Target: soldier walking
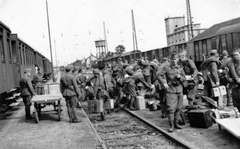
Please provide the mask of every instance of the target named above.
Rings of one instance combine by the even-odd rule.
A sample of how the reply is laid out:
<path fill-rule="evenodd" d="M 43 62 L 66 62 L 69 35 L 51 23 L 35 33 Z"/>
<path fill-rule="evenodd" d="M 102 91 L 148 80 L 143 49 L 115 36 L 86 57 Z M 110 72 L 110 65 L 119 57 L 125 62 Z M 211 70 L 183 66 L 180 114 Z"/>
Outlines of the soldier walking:
<path fill-rule="evenodd" d="M 178 62 L 178 57 L 174 52 L 171 56 L 171 61 L 170 65 L 166 65 L 159 73 L 158 79 L 159 77 L 160 82 L 164 87 L 166 91 L 166 98 L 167 112 L 170 125 L 170 129 L 167 131 L 172 132 L 174 131 L 174 126 L 178 129 L 182 129 L 181 125 L 180 127 L 178 123 L 178 122 L 180 118 L 180 111 L 182 110 L 183 104 L 183 86 L 185 79 L 185 74 L 182 68 L 177 64 Z"/>

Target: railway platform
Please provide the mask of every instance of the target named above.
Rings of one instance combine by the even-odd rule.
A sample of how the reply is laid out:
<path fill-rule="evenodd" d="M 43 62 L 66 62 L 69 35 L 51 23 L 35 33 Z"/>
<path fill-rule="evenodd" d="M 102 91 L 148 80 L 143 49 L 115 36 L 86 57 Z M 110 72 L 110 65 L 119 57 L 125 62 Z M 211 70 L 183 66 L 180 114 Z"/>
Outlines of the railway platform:
<path fill-rule="evenodd" d="M 53 106 L 48 106 L 43 109 L 44 112 L 40 118 L 40 122 L 36 124 L 35 119 L 25 121 L 25 117 L 24 106 L 25 105 L 21 104 L 5 114 L 0 120 L 0 139 L 1 149 L 16 149 L 14 148 L 23 149 L 31 149 L 35 148 L 47 149 L 65 149 L 69 148 L 73 149 L 77 148 L 86 149 L 93 149 L 100 148 L 100 144 L 94 132 L 91 128 L 82 110 L 80 109 L 77 110 L 78 117 L 80 117 L 81 121 L 80 123 L 69 123 L 69 121 L 64 100 L 61 100 L 62 106 L 61 121 L 58 120 L 58 116 L 57 112 L 52 112 Z M 33 112 L 33 105 L 31 108 L 31 112 Z"/>
<path fill-rule="evenodd" d="M 77 114 L 81 122 L 79 123 L 69 123 L 69 117 L 68 117 L 66 104 L 64 99 L 61 100 L 61 118 L 60 122 L 57 111 L 53 111 L 54 107 L 51 105 L 46 107 L 42 109 L 41 117 L 39 117 L 39 123 L 36 123 L 36 119 L 25 120 L 25 110 L 23 102 L 11 110 L 6 113 L 0 119 L 0 149 L 37 149 L 92 149 L 96 149 L 101 148 L 100 144 L 97 137 L 82 109 L 77 109 Z M 34 106 L 32 103 L 31 110 L 32 116 L 34 116 Z M 57 82 L 59 82 L 60 72 L 57 77 Z"/>

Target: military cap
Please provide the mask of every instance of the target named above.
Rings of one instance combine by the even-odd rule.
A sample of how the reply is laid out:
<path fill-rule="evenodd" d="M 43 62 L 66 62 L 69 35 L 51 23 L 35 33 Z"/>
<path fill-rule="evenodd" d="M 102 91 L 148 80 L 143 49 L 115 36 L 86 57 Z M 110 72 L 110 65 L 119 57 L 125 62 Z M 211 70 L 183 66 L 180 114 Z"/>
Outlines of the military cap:
<path fill-rule="evenodd" d="M 95 74 L 100 74 L 100 73 L 99 69 L 94 69 L 93 72 Z"/>
<path fill-rule="evenodd" d="M 31 72 L 31 68 L 26 68 L 24 71 L 24 73 L 30 73 Z"/>
<path fill-rule="evenodd" d="M 214 55 L 218 54 L 217 50 L 215 49 L 214 49 L 210 51 L 210 55 Z"/>
<path fill-rule="evenodd" d="M 169 58 L 164 57 L 163 60 L 164 62 L 169 60 L 167 59 Z"/>
<path fill-rule="evenodd" d="M 122 58 L 118 58 L 119 61 L 122 61 Z"/>
<path fill-rule="evenodd" d="M 222 56 L 228 56 L 228 53 L 225 49 L 222 53 Z"/>
<path fill-rule="evenodd" d="M 66 71 L 70 71 L 73 67 L 72 65 L 67 65 L 65 68 Z"/>
<path fill-rule="evenodd" d="M 125 72 L 130 73 L 128 74 L 133 74 L 133 69 L 132 71 L 131 67 L 127 67 L 125 70 Z"/>
<path fill-rule="evenodd" d="M 177 59 L 178 57 L 179 56 L 175 53 L 172 53 L 170 59 Z"/>
<path fill-rule="evenodd" d="M 148 60 L 148 57 L 146 57 L 144 58 Z"/>

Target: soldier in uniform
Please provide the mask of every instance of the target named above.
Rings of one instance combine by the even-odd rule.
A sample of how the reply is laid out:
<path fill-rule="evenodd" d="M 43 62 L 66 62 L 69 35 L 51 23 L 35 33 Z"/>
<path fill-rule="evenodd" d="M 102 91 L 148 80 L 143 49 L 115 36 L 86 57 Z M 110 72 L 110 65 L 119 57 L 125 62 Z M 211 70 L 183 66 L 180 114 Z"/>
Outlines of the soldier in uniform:
<path fill-rule="evenodd" d="M 61 77 L 60 82 L 60 89 L 62 94 L 66 101 L 66 104 L 69 117 L 70 118 L 69 123 L 76 123 L 80 122 L 80 121 L 77 116 L 76 110 L 77 102 L 77 98 L 80 98 L 80 92 L 77 84 L 76 77 L 70 73 L 72 68 L 71 66 L 67 66 L 65 69 L 66 73 L 65 75 Z"/>
<path fill-rule="evenodd" d="M 180 127 L 178 123 L 178 122 L 180 118 L 180 113 L 182 109 L 183 103 L 183 86 L 185 79 L 185 74 L 183 69 L 177 64 L 178 62 L 178 57 L 174 52 L 171 56 L 171 63 L 168 65 L 164 66 L 164 68 L 159 73 L 158 78 L 160 82 L 164 87 L 166 91 L 166 98 L 167 112 L 170 125 L 169 133 L 174 131 L 174 126 L 178 129 L 182 129 L 181 125 Z"/>
<path fill-rule="evenodd" d="M 30 113 L 32 112 L 30 112 L 31 102 L 32 96 L 35 95 L 35 90 L 34 92 L 33 86 L 31 82 L 30 76 L 31 74 L 31 69 L 29 68 L 24 70 L 24 74 L 23 78 L 20 79 L 20 90 L 21 96 L 23 100 L 25 107 L 26 120 L 27 119 L 32 119 L 32 117 Z"/>
<path fill-rule="evenodd" d="M 142 68 L 142 72 L 145 80 L 147 83 L 151 84 L 151 79 L 150 66 L 149 62 L 139 61 L 138 60 L 138 65 Z"/>
<path fill-rule="evenodd" d="M 215 86 L 219 86 L 220 85 L 220 81 L 217 70 L 219 65 L 219 56 L 217 52 L 217 50 L 211 50 L 210 53 L 210 57 L 205 60 L 201 65 L 201 70 L 202 70 L 205 82 L 204 86 L 206 93 L 207 91 L 207 96 L 210 96 L 211 94 L 211 88 Z"/>
<path fill-rule="evenodd" d="M 136 101 L 137 95 L 137 84 L 141 82 L 145 87 L 150 88 L 152 87 L 145 81 L 142 73 L 135 69 L 135 71 L 134 71 L 130 68 L 129 67 L 125 69 L 126 73 L 130 76 L 128 77 L 123 80 L 123 84 L 124 84 L 123 90 L 126 94 L 128 99 L 129 99 L 129 104 L 130 110 L 135 110 L 135 108 L 133 106 L 135 99 Z"/>
<path fill-rule="evenodd" d="M 185 53 L 180 53 L 179 56 L 180 60 L 179 58 L 179 63 L 178 63 L 183 69 L 185 73 L 189 78 L 187 80 L 188 85 L 187 88 L 183 89 L 186 91 L 187 97 L 189 101 L 189 105 L 192 106 L 194 101 L 195 101 L 195 97 L 197 89 L 197 84 L 198 80 L 197 79 L 198 71 L 195 64 L 192 60 L 187 58 Z"/>
<path fill-rule="evenodd" d="M 35 88 L 35 90 L 37 94 L 37 95 L 41 95 L 44 94 L 44 88 L 42 83 L 43 79 L 43 75 L 42 75 L 40 67 L 37 67 L 37 69 L 36 73 L 33 77 L 33 78 L 32 82 Z"/>
<path fill-rule="evenodd" d="M 94 69 L 93 72 L 94 76 L 88 79 L 90 80 L 87 81 L 87 85 L 91 87 L 89 88 L 92 88 L 92 91 L 88 93 L 90 93 L 90 98 L 88 99 L 93 100 L 97 100 L 104 99 L 101 97 L 107 97 L 105 96 L 109 97 L 109 96 L 105 89 L 104 82 L 104 78 L 102 74 L 99 70 L 100 69 Z M 105 119 L 104 112 L 99 113 L 101 114 L 101 118 L 104 120 Z"/>
<path fill-rule="evenodd" d="M 232 96 L 234 108 L 235 106 L 240 112 L 240 95 L 239 97 L 240 93 L 240 50 L 239 48 L 233 51 L 233 59 L 227 64 L 230 70 L 229 69 L 230 75 L 233 79 L 231 80 L 233 81 L 232 86 Z"/>

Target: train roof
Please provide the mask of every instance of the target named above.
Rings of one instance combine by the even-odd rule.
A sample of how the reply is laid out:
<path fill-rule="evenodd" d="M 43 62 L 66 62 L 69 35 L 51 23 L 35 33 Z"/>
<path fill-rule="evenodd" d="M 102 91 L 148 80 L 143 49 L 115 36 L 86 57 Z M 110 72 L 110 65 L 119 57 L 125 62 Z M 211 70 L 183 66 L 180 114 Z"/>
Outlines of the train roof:
<path fill-rule="evenodd" d="M 0 24 L 5 28 L 11 32 L 10 28 L 1 21 L 0 20 Z"/>
<path fill-rule="evenodd" d="M 237 30 L 239 31 L 240 29 L 236 27 L 240 27 L 240 17 L 238 18 L 233 19 L 220 23 L 216 24 L 211 27 L 205 31 L 195 37 L 188 42 L 192 42 L 201 40 L 206 39 L 222 34 L 231 33 L 233 31 L 237 31 Z"/>

